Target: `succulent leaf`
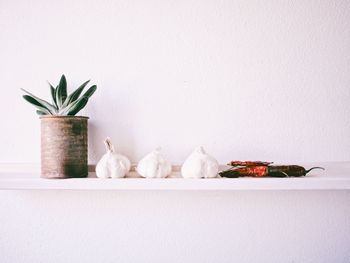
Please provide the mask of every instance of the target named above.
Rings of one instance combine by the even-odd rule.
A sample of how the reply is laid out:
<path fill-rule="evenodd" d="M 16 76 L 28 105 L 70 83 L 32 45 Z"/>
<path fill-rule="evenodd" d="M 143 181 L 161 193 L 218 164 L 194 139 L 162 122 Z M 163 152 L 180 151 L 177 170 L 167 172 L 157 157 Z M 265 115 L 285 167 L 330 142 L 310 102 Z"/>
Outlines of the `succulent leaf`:
<path fill-rule="evenodd" d="M 40 110 L 37 110 L 36 113 L 41 116 L 47 115 L 48 114 Z"/>
<path fill-rule="evenodd" d="M 82 97 L 77 100 L 78 101 L 73 102 L 69 108 L 68 112 L 67 110 L 67 115 L 75 116 L 78 112 L 84 108 L 88 101 L 88 97 Z"/>
<path fill-rule="evenodd" d="M 28 94 L 30 95 L 28 96 L 27 94 L 27 96 L 32 98 L 32 102 L 34 100 L 42 106 L 48 109 L 52 114 L 56 112 L 56 108 L 51 104 L 46 101 L 41 99 L 37 97 L 31 93 L 23 89 L 20 89 L 23 91 Z M 31 101 L 29 101 L 25 98 L 29 103 Z"/>
<path fill-rule="evenodd" d="M 32 104 L 39 110 L 46 113 L 47 114 L 52 114 L 50 110 L 43 105 L 34 98 L 28 95 L 23 95 L 23 98 L 27 101 Z"/>
<path fill-rule="evenodd" d="M 77 89 L 68 96 L 65 102 L 62 106 L 62 108 L 64 108 L 68 106 L 70 104 L 78 99 L 86 85 L 91 81 L 89 80 L 85 82 Z"/>
<path fill-rule="evenodd" d="M 50 82 L 48 82 L 50 86 L 51 95 L 53 104 L 54 105 L 57 110 L 58 108 L 56 98 L 56 89 L 52 86 Z"/>
<path fill-rule="evenodd" d="M 83 97 L 85 97 L 89 98 L 93 95 L 97 88 L 97 87 L 98 86 L 94 85 L 92 86 L 84 93 Z"/>
<path fill-rule="evenodd" d="M 61 107 L 64 103 L 67 97 L 67 82 L 65 76 L 66 75 L 62 75 L 57 89 L 56 90 L 56 96 L 57 104 L 58 108 L 62 108 Z"/>
<path fill-rule="evenodd" d="M 78 87 L 78 89 L 82 88 L 82 89 L 86 87 L 86 85 L 91 81 L 89 80 L 86 81 Z"/>

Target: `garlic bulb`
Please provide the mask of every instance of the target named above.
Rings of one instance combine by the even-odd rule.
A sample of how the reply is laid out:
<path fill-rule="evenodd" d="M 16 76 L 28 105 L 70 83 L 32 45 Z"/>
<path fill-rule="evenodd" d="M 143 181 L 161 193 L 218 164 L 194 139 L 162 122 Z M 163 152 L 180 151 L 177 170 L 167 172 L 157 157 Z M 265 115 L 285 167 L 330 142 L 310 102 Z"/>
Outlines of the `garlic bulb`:
<path fill-rule="evenodd" d="M 213 178 L 217 176 L 219 169 L 219 165 L 216 159 L 206 153 L 203 147 L 197 147 L 193 152 L 185 161 L 181 169 L 182 176 L 185 178 Z"/>
<path fill-rule="evenodd" d="M 164 178 L 170 175 L 172 167 L 171 168 L 171 163 L 164 158 L 161 154 L 160 152 L 160 148 L 157 148 L 157 149 L 148 154 L 143 158 L 140 161 L 137 166 L 137 171 L 142 177 L 149 178 Z"/>
<path fill-rule="evenodd" d="M 104 141 L 106 148 L 107 152 L 104 154 L 98 163 L 96 167 L 96 174 L 98 178 L 120 178 L 125 177 L 126 173 L 130 171 L 130 167 L 131 165 L 130 160 L 126 157 L 120 154 L 115 153 L 113 145 L 109 137 Z"/>

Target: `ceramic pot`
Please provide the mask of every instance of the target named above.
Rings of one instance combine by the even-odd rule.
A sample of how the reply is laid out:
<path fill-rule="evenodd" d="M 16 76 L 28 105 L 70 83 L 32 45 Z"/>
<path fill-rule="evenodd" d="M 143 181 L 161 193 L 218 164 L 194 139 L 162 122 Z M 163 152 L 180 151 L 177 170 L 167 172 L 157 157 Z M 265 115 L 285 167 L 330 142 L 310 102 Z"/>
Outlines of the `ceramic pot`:
<path fill-rule="evenodd" d="M 87 177 L 88 173 L 88 117 L 72 116 L 44 116 L 40 118 L 41 122 L 41 177 L 46 178 L 78 178 Z"/>

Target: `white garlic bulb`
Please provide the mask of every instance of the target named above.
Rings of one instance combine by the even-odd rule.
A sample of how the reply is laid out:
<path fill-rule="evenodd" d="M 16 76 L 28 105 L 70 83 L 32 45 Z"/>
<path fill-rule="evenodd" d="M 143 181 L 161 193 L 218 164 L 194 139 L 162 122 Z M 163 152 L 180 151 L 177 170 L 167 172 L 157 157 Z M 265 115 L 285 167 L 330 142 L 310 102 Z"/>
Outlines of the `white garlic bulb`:
<path fill-rule="evenodd" d="M 217 177 L 217 176 L 219 169 L 219 165 L 216 159 L 206 153 L 203 147 L 199 147 L 194 150 L 192 154 L 190 154 L 183 164 L 181 170 L 182 176 L 185 178 L 212 178 Z"/>
<path fill-rule="evenodd" d="M 160 152 L 160 148 L 157 148 L 157 149 L 151 152 L 141 159 L 137 166 L 136 170 L 142 177 L 149 178 L 164 178 L 170 175 L 172 168 L 171 163 L 164 158 Z"/>
<path fill-rule="evenodd" d="M 104 154 L 98 163 L 96 167 L 96 174 L 98 178 L 120 178 L 125 177 L 126 173 L 130 171 L 131 164 L 129 159 L 126 157 L 120 154 L 115 153 L 113 144 L 112 143 L 109 137 L 104 141 L 106 148 L 107 152 Z"/>

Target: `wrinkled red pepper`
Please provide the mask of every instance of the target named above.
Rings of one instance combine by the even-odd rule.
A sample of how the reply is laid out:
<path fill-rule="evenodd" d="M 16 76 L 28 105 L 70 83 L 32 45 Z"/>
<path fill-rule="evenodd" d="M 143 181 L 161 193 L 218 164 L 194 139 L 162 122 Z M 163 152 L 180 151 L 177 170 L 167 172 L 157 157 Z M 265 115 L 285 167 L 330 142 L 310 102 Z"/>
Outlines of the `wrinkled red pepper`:
<path fill-rule="evenodd" d="M 301 166 L 295 165 L 269 165 L 269 162 L 248 162 L 232 161 L 233 167 L 227 170 L 223 171 L 219 173 L 222 177 L 234 178 L 241 177 L 267 177 L 265 176 L 274 177 L 298 177 L 305 176 L 309 172 L 314 169 L 325 169 L 321 167 L 313 167 L 308 170 Z M 261 165 L 252 165 L 258 163 Z M 242 165 L 244 167 L 238 167 Z"/>
<path fill-rule="evenodd" d="M 229 164 L 229 165 L 234 166 L 266 166 L 271 164 L 274 162 L 270 162 L 254 161 L 231 161 Z"/>

